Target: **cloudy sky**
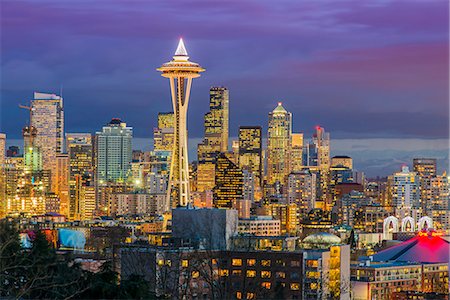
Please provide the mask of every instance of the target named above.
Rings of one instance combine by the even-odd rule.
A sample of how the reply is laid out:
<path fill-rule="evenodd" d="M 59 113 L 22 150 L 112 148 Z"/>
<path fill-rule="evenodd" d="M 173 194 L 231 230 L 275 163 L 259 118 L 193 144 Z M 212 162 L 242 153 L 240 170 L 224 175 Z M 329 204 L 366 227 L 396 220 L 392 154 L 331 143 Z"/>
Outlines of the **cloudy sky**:
<path fill-rule="evenodd" d="M 267 114 L 281 100 L 294 117 L 294 130 L 310 135 L 315 125 L 323 125 L 335 139 L 366 139 L 374 138 L 403 139 L 410 142 L 419 139 L 447 139 L 449 131 L 448 82 L 449 2 L 445 0 L 349 1 L 320 0 L 310 1 L 210 1 L 124 1 L 108 0 L 86 1 L 39 1 L 1 0 L 1 130 L 11 138 L 20 138 L 21 127 L 27 122 L 27 114 L 18 108 L 19 103 L 27 103 L 35 91 L 58 93 L 63 88 L 67 132 L 94 132 L 113 117 L 120 117 L 134 128 L 136 137 L 150 139 L 158 111 L 171 111 L 168 82 L 154 69 L 171 59 L 179 37 L 183 37 L 191 59 L 208 70 L 194 82 L 189 110 L 189 135 L 197 139 L 203 135 L 203 115 L 208 109 L 208 88 L 217 84 L 230 88 L 230 136 L 237 136 L 238 125 L 260 125 L 267 129 Z"/>

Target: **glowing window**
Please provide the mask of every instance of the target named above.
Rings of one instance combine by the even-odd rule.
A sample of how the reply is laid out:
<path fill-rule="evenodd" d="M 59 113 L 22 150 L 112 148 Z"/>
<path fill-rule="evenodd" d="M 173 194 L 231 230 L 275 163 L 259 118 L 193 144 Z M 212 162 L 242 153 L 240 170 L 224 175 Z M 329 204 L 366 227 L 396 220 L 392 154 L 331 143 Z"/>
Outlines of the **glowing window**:
<path fill-rule="evenodd" d="M 271 265 L 271 261 L 269 260 L 262 260 L 261 263 L 262 266 L 270 266 Z"/>
<path fill-rule="evenodd" d="M 261 278 L 270 278 L 271 276 L 271 272 L 269 271 L 261 271 Z"/>
<path fill-rule="evenodd" d="M 247 266 L 254 266 L 256 263 L 256 259 L 247 259 Z"/>
<path fill-rule="evenodd" d="M 246 299 L 248 300 L 253 299 L 255 299 L 255 293 L 247 293 Z"/>
<path fill-rule="evenodd" d="M 291 283 L 290 286 L 291 290 L 299 290 L 300 288 L 300 284 L 298 283 Z"/>
<path fill-rule="evenodd" d="M 194 278 L 194 279 L 199 277 L 199 272 L 197 271 L 193 271 L 192 274 L 192 278 Z"/>
<path fill-rule="evenodd" d="M 188 267 L 189 265 L 189 261 L 187 260 L 182 260 L 182 267 Z"/>
<path fill-rule="evenodd" d="M 267 289 L 270 289 L 271 287 L 271 283 L 269 282 L 263 282 L 262 284 L 262 288 L 263 287 Z"/>
<path fill-rule="evenodd" d="M 254 270 L 247 270 L 246 275 L 247 273 L 247 277 L 256 277 L 256 271 Z"/>
<path fill-rule="evenodd" d="M 286 278 L 286 276 L 285 272 L 276 272 L 276 278 Z"/>
<path fill-rule="evenodd" d="M 235 266 L 242 266 L 242 259 L 232 259 L 232 265 Z"/>
<path fill-rule="evenodd" d="M 219 273 L 221 277 L 229 276 L 229 270 L 225 269 L 220 269 Z"/>

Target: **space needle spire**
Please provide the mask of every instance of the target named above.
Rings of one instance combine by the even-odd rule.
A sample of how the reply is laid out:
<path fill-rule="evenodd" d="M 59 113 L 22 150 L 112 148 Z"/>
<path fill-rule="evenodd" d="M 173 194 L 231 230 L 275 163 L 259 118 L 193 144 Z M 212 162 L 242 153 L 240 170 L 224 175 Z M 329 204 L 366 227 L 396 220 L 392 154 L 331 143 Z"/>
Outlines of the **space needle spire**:
<path fill-rule="evenodd" d="M 167 194 L 166 211 L 169 211 L 172 207 L 181 206 L 187 206 L 190 201 L 189 174 L 187 136 L 187 111 L 192 83 L 192 79 L 200 76 L 199 73 L 205 71 L 199 64 L 189 61 L 188 53 L 181 37 L 172 60 L 164 64 L 156 70 L 162 72 L 161 76 L 170 79 L 170 85 L 171 95 L 174 113 L 174 142 L 170 167 L 169 184 Z"/>

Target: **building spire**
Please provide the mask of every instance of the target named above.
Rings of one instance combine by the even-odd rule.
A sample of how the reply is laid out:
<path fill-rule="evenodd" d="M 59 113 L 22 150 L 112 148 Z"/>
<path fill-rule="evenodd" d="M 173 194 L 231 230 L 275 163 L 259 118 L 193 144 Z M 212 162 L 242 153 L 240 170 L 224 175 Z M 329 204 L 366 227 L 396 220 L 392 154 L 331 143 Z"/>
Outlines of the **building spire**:
<path fill-rule="evenodd" d="M 178 46 L 175 53 L 175 56 L 188 56 L 187 50 L 186 49 L 182 38 L 180 38 Z"/>

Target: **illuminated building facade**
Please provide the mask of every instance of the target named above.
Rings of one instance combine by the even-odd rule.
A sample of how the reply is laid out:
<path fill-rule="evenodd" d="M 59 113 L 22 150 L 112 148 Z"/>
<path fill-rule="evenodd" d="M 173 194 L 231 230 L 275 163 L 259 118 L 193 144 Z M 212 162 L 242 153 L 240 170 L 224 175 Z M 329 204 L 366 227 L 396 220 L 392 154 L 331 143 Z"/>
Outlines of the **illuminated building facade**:
<path fill-rule="evenodd" d="M 68 214 L 67 215 L 70 220 L 81 220 L 82 211 L 90 210 L 90 208 L 83 207 L 83 203 L 90 203 L 91 199 L 84 199 L 84 196 L 92 197 L 91 191 L 93 184 L 94 171 L 93 166 L 93 150 L 92 135 L 88 133 L 68 133 L 66 136 L 66 145 L 69 158 L 69 179 L 70 197 Z"/>
<path fill-rule="evenodd" d="M 289 174 L 288 179 L 288 204 L 296 204 L 302 213 L 306 213 L 315 208 L 316 194 L 316 173 L 311 173 L 308 169 L 300 172 L 293 172 Z"/>
<path fill-rule="evenodd" d="M 172 161 L 170 167 L 170 175 L 166 210 L 168 211 L 173 207 L 180 205 L 185 206 L 190 202 L 189 191 L 190 193 L 189 178 L 189 171 L 187 127 L 186 118 L 192 82 L 193 78 L 200 77 L 199 73 L 205 71 L 198 64 L 190 61 L 182 39 L 180 39 L 176 52 L 171 61 L 162 65 L 158 70 L 162 72 L 162 76 L 170 80 L 171 93 L 174 115 L 174 140 L 172 154 Z"/>
<path fill-rule="evenodd" d="M 158 113 L 158 127 L 154 129 L 154 150 L 157 151 L 161 150 L 166 151 L 173 151 L 174 133 L 174 116 L 173 112 L 168 112 L 166 113 Z"/>
<path fill-rule="evenodd" d="M 262 130 L 260 126 L 240 126 L 239 129 L 239 167 L 242 169 L 246 169 L 253 173 L 255 181 L 260 188 L 262 186 L 263 174 L 262 147 Z"/>
<path fill-rule="evenodd" d="M 229 159 L 224 155 L 226 154 L 220 153 L 216 160 L 215 169 L 215 186 L 213 190 L 213 202 L 215 207 L 220 208 L 230 208 L 234 207 L 236 202 L 243 199 L 243 173 L 241 169 L 237 166 Z"/>
<path fill-rule="evenodd" d="M 0 218 L 2 218 L 5 216 L 6 194 L 6 180 L 5 176 L 6 176 L 5 170 L 6 164 L 5 166 L 6 160 L 6 134 L 2 133 L 0 133 Z"/>
<path fill-rule="evenodd" d="M 392 192 L 392 203 L 394 207 L 399 208 L 420 208 L 420 198 L 419 179 L 416 172 L 410 172 L 408 166 L 403 166 L 401 172 L 394 173 L 392 177 L 392 184 L 391 188 Z"/>
<path fill-rule="evenodd" d="M 290 171 L 290 159 L 289 159 L 292 129 L 292 114 L 286 111 L 281 102 L 279 102 L 277 107 L 273 111 L 269 113 L 268 134 L 268 140 L 267 157 L 268 161 L 267 166 L 267 181 L 269 184 L 273 184 L 278 181 L 282 184 L 284 184 Z"/>
<path fill-rule="evenodd" d="M 70 162 L 68 154 L 58 154 L 56 157 L 56 173 L 54 177 L 56 181 L 54 194 L 58 197 L 58 202 L 59 210 L 57 211 L 53 208 L 52 212 L 56 212 L 68 217 L 69 209 L 69 164 Z M 45 211 L 49 213 L 49 210 Z"/>
<path fill-rule="evenodd" d="M 197 166 L 197 191 L 199 192 L 210 191 L 214 188 L 215 184 L 215 169 L 216 167 L 214 163 L 209 162 L 205 162 L 203 163 L 199 163 Z"/>
<path fill-rule="evenodd" d="M 303 133 L 292 133 L 291 138 L 290 162 L 291 164 L 290 169 L 292 172 L 296 172 L 302 170 L 303 162 Z"/>
<path fill-rule="evenodd" d="M 424 158 L 414 158 L 413 161 L 413 171 L 416 172 L 419 180 L 419 184 L 421 204 L 421 208 L 427 213 L 431 213 L 432 201 L 431 181 L 437 174 L 436 163 L 436 159 Z"/>
<path fill-rule="evenodd" d="M 351 157 L 347 156 L 333 156 L 331 159 L 331 167 L 336 167 L 341 166 L 349 169 L 353 169 L 353 161 Z"/>
<path fill-rule="evenodd" d="M 126 182 L 130 175 L 132 156 L 132 137 L 133 131 L 132 127 L 127 127 L 125 123 L 120 120 L 115 118 L 110 121 L 107 125 L 103 127 L 102 131 L 96 133 L 96 149 L 97 175 L 96 179 L 98 184 L 101 185 L 110 182 Z"/>
<path fill-rule="evenodd" d="M 52 189 L 54 192 L 56 181 L 54 179 L 56 167 L 56 155 L 63 152 L 64 148 L 64 120 L 63 97 L 53 94 L 42 93 L 34 92 L 34 99 L 31 101 L 30 126 L 36 130 L 36 136 L 34 139 L 34 147 L 41 150 L 42 158 L 42 169 L 52 172 Z"/>
<path fill-rule="evenodd" d="M 206 113 L 204 118 L 205 136 L 203 142 L 198 145 L 198 162 L 213 162 L 219 153 L 228 151 L 229 125 L 229 92 L 227 88 L 223 87 L 212 87 L 210 90 L 210 111 Z"/>

